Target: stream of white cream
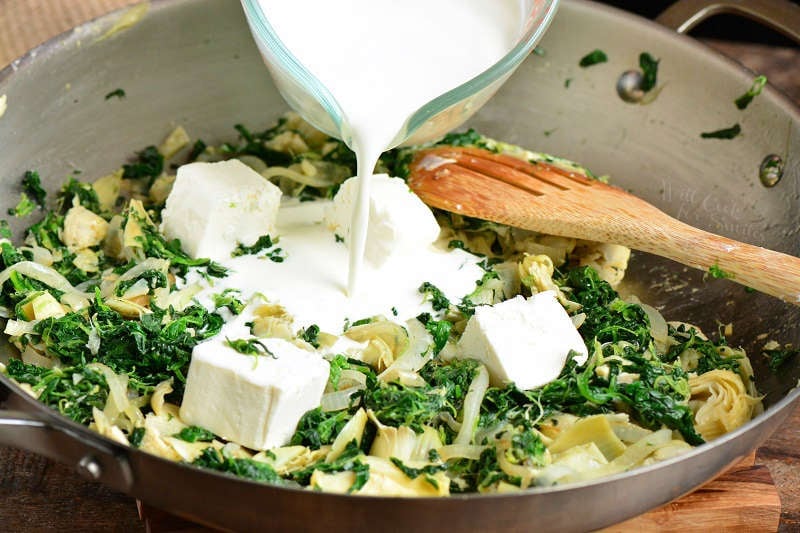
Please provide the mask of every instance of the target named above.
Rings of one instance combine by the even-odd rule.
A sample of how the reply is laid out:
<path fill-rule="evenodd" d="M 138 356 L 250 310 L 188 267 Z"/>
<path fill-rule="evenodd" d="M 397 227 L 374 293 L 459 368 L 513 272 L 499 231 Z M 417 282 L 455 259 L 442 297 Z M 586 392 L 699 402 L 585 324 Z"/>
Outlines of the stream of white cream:
<path fill-rule="evenodd" d="M 399 136 L 409 118 L 426 103 L 475 77 L 501 59 L 513 46 L 521 33 L 525 14 L 520 0 L 260 0 L 263 11 L 278 36 L 291 53 L 328 89 L 343 110 L 345 129 L 342 134 L 357 156 L 357 171 L 361 185 L 353 215 L 349 254 L 347 294 L 352 298 L 357 295 L 365 247 L 369 214 L 370 179 L 380 154 L 403 140 Z"/>

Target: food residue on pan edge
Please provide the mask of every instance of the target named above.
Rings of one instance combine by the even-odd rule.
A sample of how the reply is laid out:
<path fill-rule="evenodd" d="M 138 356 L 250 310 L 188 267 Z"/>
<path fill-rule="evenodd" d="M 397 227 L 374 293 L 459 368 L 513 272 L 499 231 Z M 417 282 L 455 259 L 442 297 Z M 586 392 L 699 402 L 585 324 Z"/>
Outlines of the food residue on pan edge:
<path fill-rule="evenodd" d="M 149 0 L 135 5 L 123 12 L 119 19 L 115 22 L 113 26 L 106 31 L 97 41 L 101 41 L 106 39 L 135 25 L 142 20 L 149 10 L 150 4 Z"/>

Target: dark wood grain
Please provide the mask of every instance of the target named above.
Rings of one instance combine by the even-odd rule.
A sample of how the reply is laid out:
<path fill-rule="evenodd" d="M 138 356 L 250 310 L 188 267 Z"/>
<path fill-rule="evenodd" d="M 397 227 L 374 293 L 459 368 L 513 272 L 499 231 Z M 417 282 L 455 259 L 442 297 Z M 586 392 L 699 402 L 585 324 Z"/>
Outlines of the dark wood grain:
<path fill-rule="evenodd" d="M 71 469 L 23 451 L 0 447 L 0 531 L 145 531 L 134 500 L 96 483 L 85 481 Z M 0 67 L 24 51 L 71 26 L 109 10 L 130 3 L 134 0 L 0 0 Z M 800 531 L 800 405 L 785 423 L 758 451 L 756 464 L 766 466 L 779 491 L 782 504 L 780 532 Z M 796 48 L 779 48 L 740 43 L 710 42 L 711 47 L 739 60 L 755 72 L 767 74 L 772 82 L 800 104 L 800 51 Z"/>
<path fill-rule="evenodd" d="M 52 531 L 144 531 L 144 526 L 139 518 L 135 501 L 128 496 L 115 492 L 100 484 L 84 480 L 71 468 L 23 451 L 3 447 L 0 451 L 0 532 Z"/>

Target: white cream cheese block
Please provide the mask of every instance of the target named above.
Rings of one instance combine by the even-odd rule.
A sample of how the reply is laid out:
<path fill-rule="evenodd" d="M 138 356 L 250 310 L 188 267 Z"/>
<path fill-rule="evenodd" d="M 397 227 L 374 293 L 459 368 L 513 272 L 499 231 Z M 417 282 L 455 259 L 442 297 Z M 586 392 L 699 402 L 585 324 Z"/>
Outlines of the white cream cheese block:
<path fill-rule="evenodd" d="M 525 390 L 543 385 L 557 378 L 562 369 L 571 350 L 581 354 L 576 360 L 584 363 L 588 353 L 582 338 L 567 313 L 557 300 L 554 291 L 546 291 L 527 298 L 519 296 L 491 306 L 478 306 L 470 319 L 460 340 L 460 357 L 477 359 L 484 363 L 489 371 L 492 384 L 498 386 L 512 381 L 521 389 Z"/>
<path fill-rule="evenodd" d="M 287 445 L 304 413 L 319 406 L 329 375 L 329 364 L 319 354 L 302 349 L 282 339 L 260 339 L 273 355 L 266 354 L 257 356 L 241 354 L 227 345 L 223 334 L 198 345 L 193 350 L 180 416 L 185 423 L 205 428 L 226 439 L 258 451 Z"/>
<path fill-rule="evenodd" d="M 418 196 L 411 191 L 404 180 L 383 174 L 378 174 L 371 177 L 369 206 L 368 229 L 364 258 L 378 268 L 394 255 L 407 255 L 415 249 L 428 248 L 439 236 L 440 228 L 430 208 L 421 201 Z M 346 245 L 350 243 L 353 210 L 357 202 L 360 179 L 350 178 L 342 184 L 334 199 L 331 207 L 326 214 L 325 220 L 329 229 L 344 239 Z"/>
<path fill-rule="evenodd" d="M 280 189 L 238 160 L 231 160 L 212 163 L 197 162 L 179 167 L 173 188 L 167 199 L 162 215 L 162 232 L 170 239 L 179 239 L 184 250 L 194 258 L 208 258 L 219 261 L 230 257 L 237 244 L 253 245 L 260 236 L 274 234 L 277 215 L 281 197 Z"/>

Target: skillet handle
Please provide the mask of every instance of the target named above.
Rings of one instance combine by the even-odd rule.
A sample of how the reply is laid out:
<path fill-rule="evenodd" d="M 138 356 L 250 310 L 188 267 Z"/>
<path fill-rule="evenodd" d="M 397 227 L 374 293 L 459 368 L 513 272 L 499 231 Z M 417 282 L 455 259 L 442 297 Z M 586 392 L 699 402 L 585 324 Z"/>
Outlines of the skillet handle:
<path fill-rule="evenodd" d="M 29 451 L 68 465 L 72 465 L 80 474 L 91 480 L 101 482 L 119 491 L 130 491 L 133 485 L 133 476 L 127 457 L 113 446 L 98 436 L 86 435 L 80 430 L 61 420 L 55 415 L 49 416 L 45 413 L 30 412 L 27 402 L 19 397 L 20 392 L 0 379 L 0 444 Z"/>
<path fill-rule="evenodd" d="M 800 7 L 789 0 L 678 0 L 659 15 L 656 21 L 680 33 L 687 33 L 698 24 L 715 15 L 722 14 L 734 14 L 743 16 L 759 22 L 800 43 Z"/>

